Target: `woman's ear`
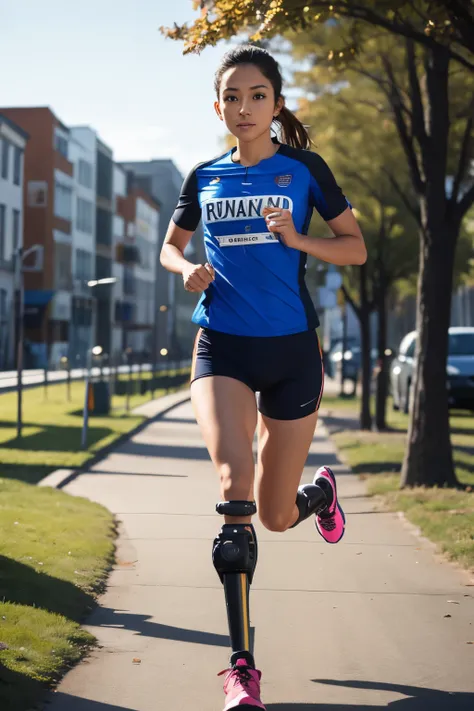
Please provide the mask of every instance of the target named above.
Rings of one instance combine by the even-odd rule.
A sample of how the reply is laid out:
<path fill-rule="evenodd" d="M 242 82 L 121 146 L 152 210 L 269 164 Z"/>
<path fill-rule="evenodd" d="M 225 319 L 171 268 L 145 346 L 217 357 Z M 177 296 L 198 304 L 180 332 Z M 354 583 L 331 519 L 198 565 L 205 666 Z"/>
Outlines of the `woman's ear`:
<path fill-rule="evenodd" d="M 285 105 L 285 101 L 284 97 L 280 96 L 276 103 L 274 113 L 274 117 L 276 118 L 284 107 Z"/>
<path fill-rule="evenodd" d="M 218 101 L 215 101 L 214 106 L 214 108 L 217 114 L 221 121 L 223 121 L 224 120 L 222 114 L 220 107 L 220 105 Z"/>

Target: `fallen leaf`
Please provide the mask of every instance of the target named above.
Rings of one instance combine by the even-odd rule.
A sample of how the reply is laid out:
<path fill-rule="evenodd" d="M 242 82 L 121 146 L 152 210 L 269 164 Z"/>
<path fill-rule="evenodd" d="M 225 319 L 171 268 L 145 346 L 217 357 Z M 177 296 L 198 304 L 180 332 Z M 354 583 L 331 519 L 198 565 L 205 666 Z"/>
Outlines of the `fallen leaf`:
<path fill-rule="evenodd" d="M 449 614 L 447 614 L 443 616 L 445 617 L 443 618 L 449 618 L 453 617 Z"/>
<path fill-rule="evenodd" d="M 139 664 L 141 663 L 141 659 L 139 658 L 133 658 L 133 663 L 135 664 Z"/>
<path fill-rule="evenodd" d="M 447 603 L 454 604 L 460 605 L 458 604 L 461 604 L 457 601 L 453 600 L 448 600 Z"/>

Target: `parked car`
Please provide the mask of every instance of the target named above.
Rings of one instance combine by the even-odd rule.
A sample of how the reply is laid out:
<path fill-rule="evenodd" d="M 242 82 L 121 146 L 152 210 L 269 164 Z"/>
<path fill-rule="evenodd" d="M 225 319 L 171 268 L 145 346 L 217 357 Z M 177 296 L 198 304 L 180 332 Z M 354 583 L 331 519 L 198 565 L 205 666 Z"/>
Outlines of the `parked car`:
<path fill-rule="evenodd" d="M 447 374 L 447 385 L 449 392 L 449 406 L 466 407 L 474 410 L 474 327 L 450 327 L 449 332 Z M 397 356 L 393 360 L 390 371 L 390 381 L 394 410 L 399 409 L 407 413 L 409 408 L 410 388 L 412 383 L 415 363 L 416 331 L 412 331 L 402 339 Z"/>
<path fill-rule="evenodd" d="M 361 350 L 359 343 L 353 338 L 347 340 L 346 344 L 346 348 L 343 354 L 343 345 L 341 341 L 335 343 L 329 354 L 329 358 L 331 365 L 332 377 L 340 378 L 342 366 L 344 370 L 344 377 L 348 380 L 357 381 L 362 367 Z M 371 350 L 371 373 L 377 357 L 377 351 L 375 348 Z"/>

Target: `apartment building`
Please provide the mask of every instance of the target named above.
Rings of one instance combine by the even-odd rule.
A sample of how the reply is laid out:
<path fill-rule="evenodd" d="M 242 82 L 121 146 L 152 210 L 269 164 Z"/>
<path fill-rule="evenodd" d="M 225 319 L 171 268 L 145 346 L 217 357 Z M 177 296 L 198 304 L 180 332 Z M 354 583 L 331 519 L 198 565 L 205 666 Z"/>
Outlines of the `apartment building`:
<path fill-rule="evenodd" d="M 13 367 L 15 360 L 14 344 L 15 340 L 14 309 L 15 298 L 14 283 L 15 256 L 22 245 L 23 225 L 24 154 L 28 139 L 28 133 L 5 115 L 0 112 L 0 369 L 7 369 Z"/>
<path fill-rule="evenodd" d="M 42 272 L 25 274 L 25 363 L 31 367 L 42 367 L 49 363 L 58 363 L 62 355 L 68 355 L 69 334 L 72 311 L 72 224 L 74 169 L 69 157 L 70 131 L 48 107 L 0 108 L 3 114 L 30 135 L 25 153 L 24 224 L 24 249 L 36 244 L 44 246 L 44 266 Z"/>
<path fill-rule="evenodd" d="M 132 171 L 126 171 L 120 166 L 116 166 L 114 174 L 114 188 L 116 200 L 116 215 L 114 223 L 115 275 L 121 284 L 121 290 L 117 289 L 115 306 L 114 321 L 114 330 L 116 342 L 122 350 L 131 349 L 135 356 L 145 360 L 156 358 L 156 294 L 159 228 L 160 222 L 160 203 L 138 183 Z"/>
<path fill-rule="evenodd" d="M 163 347 L 169 351 L 170 357 L 191 357 L 196 330 L 191 321 L 191 316 L 197 301 L 196 295 L 184 290 L 181 277 L 165 270 L 158 261 L 155 298 L 156 302 L 157 341 L 159 350 Z M 160 250 L 171 218 L 178 200 L 183 181 L 183 177 L 173 161 L 169 159 L 157 159 L 146 162 L 126 162 L 121 164 L 125 169 L 133 171 L 136 183 L 153 196 L 158 198 L 160 203 L 160 214 L 158 251 Z M 202 232 L 200 226 L 186 251 L 186 256 L 197 262 L 203 262 L 205 256 Z"/>

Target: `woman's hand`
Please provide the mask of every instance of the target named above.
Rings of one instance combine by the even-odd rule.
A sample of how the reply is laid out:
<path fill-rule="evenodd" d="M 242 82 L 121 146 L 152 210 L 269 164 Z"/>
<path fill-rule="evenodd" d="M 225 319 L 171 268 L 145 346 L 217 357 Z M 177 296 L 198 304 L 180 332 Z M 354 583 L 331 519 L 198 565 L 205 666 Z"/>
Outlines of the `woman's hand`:
<path fill-rule="evenodd" d="M 192 292 L 199 293 L 205 291 L 208 287 L 210 283 L 214 281 L 215 277 L 215 272 L 213 267 L 208 262 L 204 265 L 196 265 L 189 263 L 183 268 L 182 274 L 185 290 Z"/>
<path fill-rule="evenodd" d="M 268 228 L 271 232 L 280 234 L 286 246 L 297 249 L 301 249 L 301 237 L 296 230 L 291 213 L 288 209 L 279 209 L 267 207 L 262 211 Z"/>

